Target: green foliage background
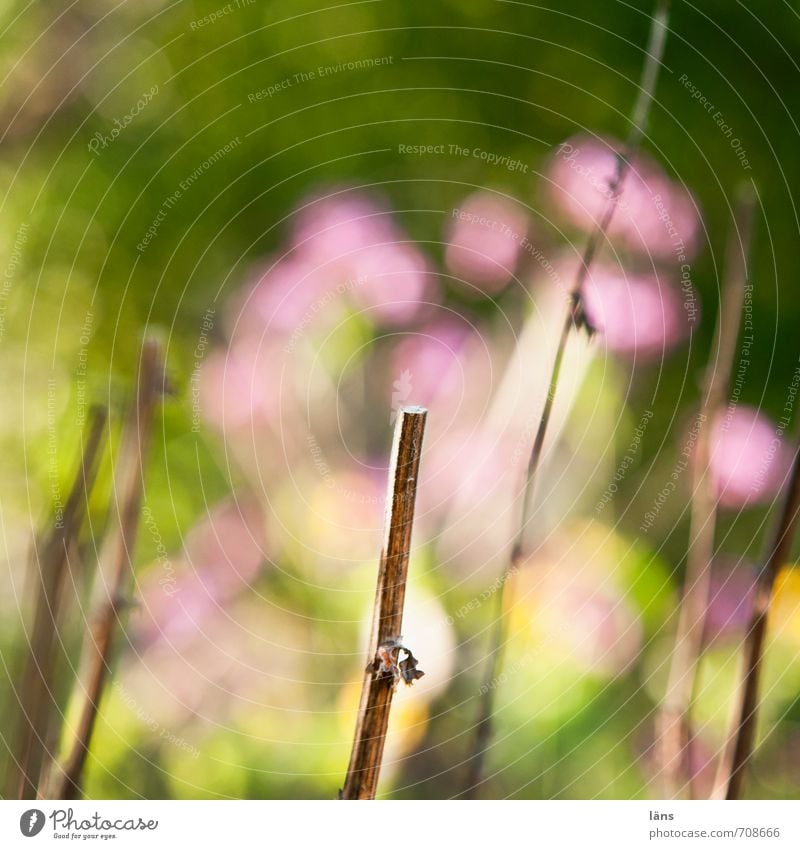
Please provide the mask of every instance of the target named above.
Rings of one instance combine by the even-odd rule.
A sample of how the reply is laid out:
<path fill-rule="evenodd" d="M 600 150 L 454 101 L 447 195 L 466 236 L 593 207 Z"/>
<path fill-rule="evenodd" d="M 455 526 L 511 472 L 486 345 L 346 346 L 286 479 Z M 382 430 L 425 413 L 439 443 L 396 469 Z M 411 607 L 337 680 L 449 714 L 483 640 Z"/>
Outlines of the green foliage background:
<path fill-rule="evenodd" d="M 149 488 L 167 548 L 175 548 L 209 500 L 235 488 L 212 437 L 198 443 L 191 435 L 191 411 L 186 392 L 202 315 L 235 292 L 253 263 L 281 245 L 290 209 L 311 190 L 331 183 L 378 187 L 389 197 L 405 227 L 432 257 L 441 257 L 443 222 L 465 193 L 477 186 L 500 187 L 530 206 L 534 227 L 551 228 L 541 215 L 541 167 L 554 146 L 577 131 L 625 137 L 637 88 L 652 2 L 436 0 L 427 3 L 378 0 L 343 3 L 243 1 L 211 24 L 197 28 L 196 21 L 225 8 L 222 2 L 8 2 L 0 3 L 0 250 L 10 263 L 21 224 L 27 226 L 18 264 L 7 292 L 0 375 L 4 409 L 0 419 L 4 464 L 0 493 L 9 550 L 50 510 L 46 380 L 54 378 L 60 476 L 68 480 L 78 435 L 74 419 L 83 323 L 92 316 L 85 392 L 119 410 L 130 386 L 144 326 L 163 326 L 178 399 L 167 404 Z M 758 336 L 742 399 L 778 416 L 799 355 L 797 296 L 800 75 L 800 5 L 794 0 L 674 0 L 665 59 L 644 147 L 695 194 L 703 213 L 707 243 L 691 270 L 707 318 L 714 315 L 735 187 L 749 177 L 756 179 L 764 210 L 754 252 L 754 319 Z M 629 680 L 601 689 L 536 750 L 562 770 L 559 780 L 528 785 L 524 763 L 500 775 L 494 793 L 600 795 L 643 795 L 643 783 L 630 770 L 630 752 L 608 742 L 626 734 L 631 717 L 647 711 L 639 685 Z M 331 795 L 339 762 L 321 747 L 318 762 L 298 767 L 287 750 L 271 749 L 272 775 L 257 771 L 265 753 L 232 733 L 208 742 L 202 766 L 182 761 L 173 746 L 157 768 L 127 752 L 119 738 L 100 733 L 115 773 L 93 772 L 95 794 L 172 795 L 163 771 L 217 770 L 219 793 L 263 795 Z M 687 411 L 697 396 L 699 370 L 711 341 L 712 321 L 704 320 L 692 338 L 690 351 L 667 362 L 659 375 L 664 415 L 656 415 L 642 458 L 651 460 L 674 421 L 668 405 Z M 527 164 L 525 172 L 490 166 L 473 157 L 401 154 L 398 145 L 443 144 L 493 152 Z M 233 140 L 239 143 L 182 194 L 144 251 L 136 248 L 166 200 L 203 161 Z M 746 171 L 716 122 L 680 81 L 684 74 L 732 125 L 753 168 Z M 758 550 L 763 514 L 756 509 L 738 522 L 730 545 Z M 154 85 L 159 91 L 106 148 L 89 150 L 94 133 L 106 135 Z M 426 778 L 407 792 L 434 796 L 449 792 L 428 759 L 407 768 Z M 19 618 L 9 616 L 0 627 L 7 667 L 13 671 L 21 650 Z M 378 68 L 334 72 L 302 83 L 294 75 L 379 56 L 392 59 Z M 657 541 L 665 561 L 679 564 L 686 534 L 683 524 Z M 444 740 L 455 734 L 467 713 L 452 708 L 429 732 Z M 514 307 L 513 294 L 495 304 L 469 305 L 491 326 L 494 312 Z M 612 705 L 630 699 L 630 714 L 615 713 L 611 728 L 597 721 Z M 109 479 L 106 471 L 96 498 L 96 521 L 101 523 Z M 286 80 L 292 84 L 253 103 L 248 96 Z M 587 763 L 606 764 L 609 778 L 583 776 Z M 151 541 L 143 538 L 138 557 L 143 564 L 155 556 Z M 306 730 L 324 740 L 329 734 L 319 716 Z M 796 780 L 790 789 L 757 787 L 757 792 L 800 793 Z M 250 754 L 254 772 L 233 768 Z M 454 285 L 447 296 L 458 309 L 462 298 Z M 796 706 L 785 718 L 795 728 L 800 716 Z M 510 741 L 496 757 L 514 759 Z M 459 748 L 436 750 L 443 763 Z M 280 777 L 281 766 L 308 776 Z M 10 686 L 0 704 L 10 711 Z"/>

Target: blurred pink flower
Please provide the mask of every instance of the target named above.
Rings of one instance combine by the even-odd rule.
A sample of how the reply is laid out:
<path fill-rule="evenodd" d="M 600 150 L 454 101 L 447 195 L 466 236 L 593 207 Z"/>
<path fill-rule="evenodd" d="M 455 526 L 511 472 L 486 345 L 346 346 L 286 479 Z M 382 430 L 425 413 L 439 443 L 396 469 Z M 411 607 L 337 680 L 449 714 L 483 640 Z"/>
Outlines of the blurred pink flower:
<path fill-rule="evenodd" d="M 269 419 L 275 412 L 277 389 L 275 379 L 269 380 L 264 364 L 267 358 L 266 349 L 261 350 L 256 341 L 236 345 L 231 349 L 220 349 L 212 352 L 201 365 L 199 380 L 199 402 L 202 416 L 221 431 L 235 430 L 247 426 L 254 427 Z"/>
<path fill-rule="evenodd" d="M 294 220 L 292 244 L 311 261 L 318 264 L 326 264 L 337 258 L 369 246 L 393 241 L 397 233 L 392 217 L 386 208 L 368 195 L 355 191 L 344 191 L 331 195 L 311 199 L 300 205 Z"/>
<path fill-rule="evenodd" d="M 304 327 L 306 323 L 318 322 L 327 316 L 331 317 L 330 304 L 323 302 L 325 291 L 325 279 L 315 264 L 300 254 L 293 253 L 279 259 L 270 260 L 237 304 L 237 319 L 244 328 L 259 335 L 267 333 L 289 333 Z"/>
<path fill-rule="evenodd" d="M 374 313 L 383 324 L 396 325 L 405 323 L 417 316 L 421 309 L 436 298 L 436 285 L 423 256 L 416 248 L 408 244 L 390 243 L 361 249 L 348 257 L 352 272 L 351 292 L 355 302 L 367 308 L 370 313 Z"/>
<path fill-rule="evenodd" d="M 466 390 L 466 377 L 461 354 L 471 334 L 469 325 L 454 318 L 444 318 L 425 325 L 419 330 L 403 336 L 393 349 L 391 359 L 391 373 L 397 380 L 403 375 L 407 376 L 405 384 L 408 388 L 407 397 L 397 399 L 403 403 L 408 402 L 429 406 L 444 396 L 449 399 L 463 396 Z"/>
<path fill-rule="evenodd" d="M 410 243 L 385 208 L 363 193 L 354 192 L 341 193 L 312 200 L 301 206 L 294 223 L 292 245 L 305 261 L 313 265 L 315 275 L 325 281 L 325 288 L 340 295 L 349 294 L 356 304 L 366 308 L 379 322 L 391 325 L 401 324 L 413 318 L 427 302 L 436 300 L 438 286 L 422 253 Z"/>
<path fill-rule="evenodd" d="M 478 191 L 465 198 L 460 207 L 454 211 L 449 224 L 445 257 L 446 264 L 453 273 L 479 285 L 484 292 L 492 294 L 501 290 L 513 276 L 528 228 L 527 217 L 524 210 L 512 201 L 487 191 Z"/>
<path fill-rule="evenodd" d="M 217 505 L 187 533 L 183 555 L 176 563 L 158 562 L 145 576 L 140 585 L 142 608 L 136 627 L 137 640 L 148 644 L 158 639 L 175 642 L 191 639 L 202 631 L 205 620 L 253 582 L 265 558 L 265 540 L 262 513 L 257 503 L 230 500 Z"/>
<path fill-rule="evenodd" d="M 429 444 L 425 465 L 424 485 L 418 496 L 425 511 L 436 511 L 447 508 L 455 502 L 462 506 L 457 515 L 452 517 L 454 522 L 466 515 L 472 517 L 473 529 L 476 533 L 482 531 L 476 524 L 484 509 L 496 507 L 500 500 L 510 492 L 509 486 L 516 483 L 514 445 L 506 434 L 501 439 L 484 429 L 466 429 L 449 431 L 439 442 Z"/>
<path fill-rule="evenodd" d="M 142 603 L 141 609 L 134 618 L 134 639 L 138 646 L 148 646 L 160 641 L 177 644 L 194 639 L 202 632 L 204 622 L 218 612 L 220 604 L 207 589 L 201 580 L 182 563 L 177 566 L 180 571 L 173 586 L 167 591 L 161 586 L 142 580 L 140 588 Z"/>
<path fill-rule="evenodd" d="M 203 576 L 206 586 L 212 587 L 217 597 L 248 584 L 255 578 L 264 559 L 264 545 L 263 516 L 257 503 L 229 500 L 214 507 L 208 516 L 196 525 L 188 534 L 185 541 L 185 555 L 195 572 Z"/>
<path fill-rule="evenodd" d="M 788 464 L 786 449 L 777 433 L 774 423 L 755 409 L 744 404 L 729 409 L 711 424 L 711 473 L 715 481 L 719 502 L 724 507 L 737 508 L 771 500 L 780 490 Z"/>
<path fill-rule="evenodd" d="M 712 567 L 706 623 L 705 640 L 709 643 L 726 636 L 739 638 L 747 626 L 751 614 L 755 587 L 755 576 L 752 567 L 748 564 L 741 565 L 732 559 L 715 560 Z"/>
<path fill-rule="evenodd" d="M 513 501 L 518 491 L 521 470 L 515 442 L 509 432 L 495 433 L 490 428 L 474 429 L 453 427 L 438 440 L 430 442 L 423 457 L 421 486 L 418 495 L 418 513 L 420 524 L 437 543 L 438 565 L 451 579 L 483 586 L 499 577 L 506 564 L 517 510 Z"/>
<path fill-rule="evenodd" d="M 700 233 L 700 223 L 694 202 L 686 190 L 669 179 L 652 159 L 640 154 L 627 173 L 620 198 L 608 233 L 609 237 L 629 249 L 650 254 L 659 259 L 682 264 L 696 252 Z M 584 229 L 591 229 L 601 218 L 611 193 L 611 183 L 616 172 L 617 152 L 623 146 L 618 142 L 601 140 L 587 136 L 575 136 L 559 146 L 552 158 L 548 170 L 551 198 L 573 224 Z"/>
<path fill-rule="evenodd" d="M 686 327 L 681 301 L 675 289 L 653 276 L 626 275 L 623 270 L 596 264 L 591 271 L 583 292 L 584 306 L 590 322 L 602 335 L 609 349 L 618 353 L 647 358 L 660 356 L 684 338 Z"/>
<path fill-rule="evenodd" d="M 269 605 L 254 595 L 233 598 L 223 607 L 212 607 L 192 621 L 187 620 L 187 630 L 184 634 L 170 633 L 171 640 L 156 640 L 145 646 L 121 670 L 121 693 L 131 707 L 146 705 L 147 717 L 166 728 L 197 733 L 201 738 L 206 724 L 234 726 L 244 714 L 255 715 L 260 723 L 273 710 L 297 711 L 308 706 L 308 677 L 303 659 L 308 653 L 308 629 L 274 605 Z M 162 734 L 162 743 L 166 744 L 169 738 Z"/>

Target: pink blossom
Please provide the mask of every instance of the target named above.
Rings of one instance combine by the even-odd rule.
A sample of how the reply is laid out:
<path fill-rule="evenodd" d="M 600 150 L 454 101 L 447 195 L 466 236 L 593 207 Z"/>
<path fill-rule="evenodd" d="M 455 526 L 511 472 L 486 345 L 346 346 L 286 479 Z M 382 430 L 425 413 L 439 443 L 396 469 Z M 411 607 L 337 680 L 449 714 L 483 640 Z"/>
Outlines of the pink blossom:
<path fill-rule="evenodd" d="M 314 267 L 314 274 L 325 281 L 328 289 L 341 295 L 349 295 L 358 306 L 367 308 L 369 314 L 381 323 L 391 325 L 402 324 L 415 317 L 425 304 L 436 299 L 438 286 L 422 253 L 410 243 L 384 207 L 365 194 L 354 192 L 343 192 L 311 201 L 301 207 L 294 224 L 292 244 L 297 252 Z"/>
<path fill-rule="evenodd" d="M 293 234 L 292 243 L 309 260 L 318 264 L 324 264 L 366 247 L 393 241 L 398 234 L 392 219 L 386 208 L 367 195 L 356 191 L 345 191 L 310 200 L 299 206 L 292 229 Z"/>
<path fill-rule="evenodd" d="M 652 275 L 627 275 L 620 269 L 595 264 L 583 289 L 583 302 L 589 321 L 602 335 L 609 349 L 622 354 L 647 358 L 658 357 L 680 341 L 685 334 L 687 326 L 681 301 L 675 287 Z"/>
<path fill-rule="evenodd" d="M 752 609 L 755 585 L 753 568 L 748 564 L 740 565 L 734 561 L 716 560 L 712 567 L 709 592 L 709 600 L 706 623 L 705 639 L 708 643 L 726 636 L 740 637 L 748 624 Z"/>
<path fill-rule="evenodd" d="M 277 333 L 291 333 L 309 324 L 319 325 L 320 321 L 334 318 L 337 312 L 330 310 L 331 304 L 324 302 L 325 282 L 316 265 L 300 254 L 295 253 L 269 260 L 257 274 L 255 280 L 246 290 L 245 297 L 235 299 L 236 314 L 233 318 L 237 325 L 237 333 L 254 333 L 258 336 Z"/>
<path fill-rule="evenodd" d="M 501 290 L 513 276 L 528 228 L 527 216 L 522 208 L 506 198 L 486 191 L 480 191 L 469 195 L 453 213 L 449 223 L 448 242 L 445 257 L 446 264 L 453 273 L 479 285 L 484 292 L 492 294 Z"/>
<path fill-rule="evenodd" d="M 255 579 L 264 557 L 264 536 L 262 511 L 256 503 L 231 500 L 218 505 L 211 510 L 210 514 L 190 531 L 185 542 L 185 555 L 196 572 L 204 575 L 206 584 L 214 586 L 218 595 L 224 595 L 229 589 L 238 589 Z"/>
<path fill-rule="evenodd" d="M 754 408 L 742 404 L 729 409 L 712 424 L 710 466 L 717 490 L 719 502 L 724 507 L 737 508 L 771 500 L 780 490 L 788 463 L 786 449 L 776 431 L 774 423 Z"/>
<path fill-rule="evenodd" d="M 222 431 L 235 430 L 249 425 L 254 426 L 267 420 L 273 415 L 276 405 L 276 380 L 268 380 L 268 373 L 264 367 L 265 351 L 260 350 L 256 342 L 248 342 L 236 345 L 231 349 L 223 349 L 212 352 L 202 364 L 200 372 L 199 393 L 201 413 L 206 420 Z"/>
<path fill-rule="evenodd" d="M 499 441 L 496 435 L 483 430 L 466 429 L 449 431 L 437 442 L 429 445 L 429 454 L 425 458 L 425 486 L 421 489 L 419 497 L 426 510 L 438 510 L 456 503 L 460 506 L 457 516 L 452 517 L 454 522 L 468 515 L 472 524 L 470 532 L 481 533 L 481 528 L 477 519 L 486 508 L 493 509 L 517 482 L 512 473 L 519 471 L 514 468 L 514 445 L 506 434 Z M 460 536 L 462 544 L 465 536 Z"/>
<path fill-rule="evenodd" d="M 348 257 L 347 261 L 351 268 L 352 295 L 355 302 L 363 306 L 377 317 L 381 323 L 389 325 L 403 324 L 414 318 L 423 307 L 435 299 L 436 286 L 423 255 L 410 244 L 389 243 L 361 249 Z"/>
<path fill-rule="evenodd" d="M 428 407 L 443 397 L 463 396 L 466 390 L 466 376 L 461 355 L 470 335 L 469 325 L 451 318 L 437 320 L 422 327 L 419 331 L 403 336 L 394 348 L 391 358 L 391 372 L 396 382 L 403 384 L 394 391 L 403 396 L 395 399 L 398 403 L 414 402 Z"/>
<path fill-rule="evenodd" d="M 142 597 L 142 606 L 134 618 L 134 638 L 139 645 L 150 645 L 158 641 L 176 644 L 193 639 L 202 629 L 202 624 L 219 609 L 219 604 L 199 577 L 187 570 L 184 564 L 177 564 L 181 571 L 176 584 L 167 591 L 164 587 L 143 580 L 140 590 Z"/>
<path fill-rule="evenodd" d="M 229 600 L 238 594 L 255 579 L 264 560 L 265 538 L 261 511 L 256 503 L 229 501 L 216 506 L 187 535 L 184 552 L 175 562 L 159 561 L 148 571 L 139 588 L 142 598 L 142 609 L 137 618 L 137 639 L 149 643 L 159 639 L 175 642 L 193 638 L 202 628 L 203 622 Z"/>
<path fill-rule="evenodd" d="M 657 258 L 682 264 L 696 252 L 700 234 L 700 222 L 693 199 L 685 189 L 669 179 L 651 159 L 641 153 L 628 170 L 608 234 L 610 238 L 628 249 L 652 255 Z M 548 170 L 551 198 L 573 224 L 583 229 L 590 229 L 601 219 L 611 195 L 611 185 L 617 170 L 617 151 L 621 149 L 620 142 L 600 140 L 586 136 L 576 136 L 559 146 L 550 163 Z"/>

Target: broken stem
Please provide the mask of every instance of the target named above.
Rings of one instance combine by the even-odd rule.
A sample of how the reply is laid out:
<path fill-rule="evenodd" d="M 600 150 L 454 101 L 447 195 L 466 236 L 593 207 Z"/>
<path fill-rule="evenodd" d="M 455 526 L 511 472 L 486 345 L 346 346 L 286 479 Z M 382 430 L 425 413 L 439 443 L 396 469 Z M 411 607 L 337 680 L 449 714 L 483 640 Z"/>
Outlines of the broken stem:
<path fill-rule="evenodd" d="M 712 423 L 722 412 L 727 402 L 741 319 L 741 313 L 748 276 L 748 259 L 752 235 L 755 205 L 755 195 L 747 185 L 741 196 L 734 219 L 734 230 L 729 241 L 726 265 L 726 281 L 722 291 L 714 340 L 704 380 L 704 388 L 697 420 L 697 435 L 695 448 L 689 538 L 685 581 L 666 692 L 657 721 L 657 756 L 666 798 L 677 798 L 688 782 L 691 797 L 696 795 L 688 756 L 692 741 L 691 710 L 698 682 L 699 664 L 706 621 L 717 517 L 717 495 L 710 469 Z"/>
<path fill-rule="evenodd" d="M 582 290 L 592 265 L 606 236 L 614 215 L 632 160 L 637 154 L 645 132 L 663 55 L 668 25 L 669 0 L 658 0 L 651 24 L 645 61 L 640 82 L 639 93 L 632 113 L 631 126 L 624 148 L 617 156 L 615 173 L 609 185 L 608 196 L 603 213 L 590 234 L 569 293 L 569 306 L 561 331 L 551 371 L 547 394 L 530 454 L 523 490 L 519 525 L 497 596 L 497 612 L 479 708 L 464 795 L 468 798 L 476 798 L 483 780 L 484 761 L 491 737 L 494 711 L 494 687 L 490 686 L 500 672 L 503 650 L 506 640 L 507 583 L 526 558 L 525 539 L 530 517 L 537 474 L 540 464 L 566 349 L 573 328 L 592 330 L 583 311 Z"/>
<path fill-rule="evenodd" d="M 368 656 L 353 746 L 344 786 L 340 794 L 341 799 L 375 799 L 393 694 L 398 677 L 403 677 L 409 683 L 422 674 L 415 668 L 416 662 L 410 652 L 401 645 L 402 623 L 420 457 L 427 412 L 418 406 L 400 409 L 395 428 L 389 474 L 385 538 L 380 560 Z M 407 659 L 398 664 L 400 650 L 406 651 Z"/>
<path fill-rule="evenodd" d="M 37 797 L 43 763 L 49 754 L 47 744 L 55 711 L 54 674 L 56 640 L 61 616 L 62 601 L 67 574 L 70 569 L 70 559 L 87 511 L 89 497 L 96 477 L 106 418 L 106 408 L 92 407 L 88 435 L 82 449 L 80 464 L 61 517 L 45 540 L 41 550 L 35 549 L 36 595 L 33 624 L 27 657 L 20 686 L 20 721 L 17 752 L 10 764 L 9 793 L 13 798 L 32 799 Z"/>
<path fill-rule="evenodd" d="M 74 696 L 78 703 L 76 732 L 57 787 L 56 798 L 73 799 L 80 795 L 83 770 L 91 741 L 99 705 L 110 669 L 114 632 L 124 600 L 125 585 L 132 570 L 132 561 L 140 514 L 144 473 L 157 401 L 163 393 L 164 381 L 161 347 L 155 340 L 146 340 L 143 346 L 136 399 L 128 418 L 115 467 L 113 507 L 117 509 L 100 552 L 96 614 L 85 635 L 81 667 L 84 671 L 77 684 Z"/>

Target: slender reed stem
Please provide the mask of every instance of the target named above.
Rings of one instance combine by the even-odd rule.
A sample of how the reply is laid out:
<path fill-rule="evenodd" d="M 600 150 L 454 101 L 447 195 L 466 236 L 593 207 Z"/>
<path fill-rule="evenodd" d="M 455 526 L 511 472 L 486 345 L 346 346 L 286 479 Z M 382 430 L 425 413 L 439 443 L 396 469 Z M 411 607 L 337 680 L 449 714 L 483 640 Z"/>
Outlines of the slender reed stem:
<path fill-rule="evenodd" d="M 727 402 L 741 319 L 741 313 L 748 276 L 748 259 L 752 237 L 755 203 L 755 195 L 748 185 L 742 192 L 734 219 L 735 225 L 729 241 L 726 262 L 726 280 L 721 296 L 714 340 L 704 379 L 704 388 L 696 423 L 697 436 L 695 445 L 690 525 L 685 581 L 666 692 L 657 721 L 657 755 L 665 798 L 677 798 L 688 784 L 692 798 L 697 794 L 688 761 L 692 742 L 691 710 L 696 690 L 706 620 L 717 519 L 717 498 L 710 470 L 710 424 L 720 416 Z"/>
<path fill-rule="evenodd" d="M 731 719 L 726 742 L 717 772 L 712 798 L 734 800 L 742 797 L 747 765 L 752 755 L 759 703 L 759 690 L 769 609 L 776 577 L 789 556 L 800 510 L 800 440 L 798 440 L 785 501 L 757 581 L 754 606 L 745 639 L 738 687 L 734 699 Z"/>
<path fill-rule="evenodd" d="M 35 547 L 36 576 L 34 617 L 28 652 L 19 690 L 20 716 L 16 753 L 10 765 L 9 794 L 12 798 L 33 799 L 37 796 L 43 764 L 48 755 L 47 741 L 57 707 L 53 690 L 55 650 L 66 577 L 70 567 L 70 560 L 87 510 L 88 500 L 96 477 L 106 417 L 106 408 L 92 407 L 87 437 L 83 445 L 78 469 L 61 516 L 40 547 Z"/>
<path fill-rule="evenodd" d="M 423 673 L 416 669 L 416 661 L 401 641 L 402 622 L 420 458 L 427 413 L 422 407 L 409 407 L 400 409 L 395 428 L 388 487 L 385 538 L 380 560 L 368 657 L 353 746 L 344 786 L 340 794 L 341 799 L 375 799 L 392 701 L 397 681 L 402 677 L 408 684 Z M 406 659 L 398 663 L 400 650 L 406 651 Z"/>
<path fill-rule="evenodd" d="M 592 332 L 583 310 L 581 294 L 592 264 L 606 238 L 632 161 L 638 152 L 646 127 L 662 60 L 668 26 L 669 0 L 658 0 L 650 29 L 646 58 L 641 77 L 638 96 L 632 114 L 630 131 L 623 149 L 618 156 L 604 211 L 589 236 L 569 294 L 570 303 L 559 338 L 548 387 L 548 392 L 534 439 L 524 482 L 520 519 L 508 563 L 503 575 L 497 597 L 496 619 L 480 702 L 464 794 L 468 798 L 477 798 L 483 779 L 484 760 L 492 734 L 495 687 L 490 686 L 500 672 L 503 650 L 507 637 L 506 611 L 508 607 L 507 597 L 509 580 L 527 557 L 525 540 L 530 518 L 537 473 L 539 468 L 566 349 L 572 330 L 583 327 Z"/>
<path fill-rule="evenodd" d="M 74 697 L 78 703 L 76 732 L 63 766 L 63 774 L 57 784 L 56 798 L 73 799 L 80 795 L 83 770 L 89 749 L 99 706 L 110 668 L 115 626 L 119 622 L 127 579 L 131 572 L 133 553 L 139 523 L 144 474 L 156 404 L 163 393 L 164 379 L 161 346 L 153 340 L 146 340 L 143 346 L 136 399 L 128 417 L 115 468 L 113 518 L 100 552 L 96 614 L 85 635 L 81 665 L 82 675 L 75 689 Z"/>

